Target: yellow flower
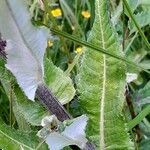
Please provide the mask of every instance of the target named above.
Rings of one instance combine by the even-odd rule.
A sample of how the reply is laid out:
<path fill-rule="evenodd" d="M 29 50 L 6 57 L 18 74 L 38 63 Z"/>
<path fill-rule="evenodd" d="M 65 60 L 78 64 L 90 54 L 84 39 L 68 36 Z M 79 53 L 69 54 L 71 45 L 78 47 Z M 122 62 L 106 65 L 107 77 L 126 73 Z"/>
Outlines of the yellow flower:
<path fill-rule="evenodd" d="M 55 8 L 57 9 L 53 9 L 51 12 L 54 17 L 58 17 L 62 16 L 62 12 L 60 8 Z"/>
<path fill-rule="evenodd" d="M 77 47 L 75 51 L 75 53 L 80 53 L 82 51 L 82 47 Z"/>
<path fill-rule="evenodd" d="M 88 18 L 92 17 L 91 16 L 90 12 L 87 10 L 86 11 L 82 11 L 81 13 L 83 17 Z"/>
<path fill-rule="evenodd" d="M 48 47 L 52 47 L 53 46 L 53 42 L 50 40 L 48 40 Z"/>

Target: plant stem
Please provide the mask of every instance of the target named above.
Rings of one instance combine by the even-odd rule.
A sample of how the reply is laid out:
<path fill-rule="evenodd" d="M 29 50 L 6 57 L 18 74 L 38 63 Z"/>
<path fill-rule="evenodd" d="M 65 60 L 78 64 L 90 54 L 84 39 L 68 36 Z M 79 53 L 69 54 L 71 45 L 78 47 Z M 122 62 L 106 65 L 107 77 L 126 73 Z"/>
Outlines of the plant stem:
<path fill-rule="evenodd" d="M 77 63 L 82 53 L 82 52 L 78 54 L 77 54 L 74 59 L 72 63 L 70 64 L 69 65 L 66 71 L 65 72 L 68 77 L 70 73 L 74 67 Z"/>
<path fill-rule="evenodd" d="M 61 121 L 67 120 L 68 119 L 72 119 L 72 116 L 67 112 L 63 106 L 51 92 L 45 85 L 41 84 L 42 85 L 39 85 L 37 90 L 36 93 L 37 98 L 41 101 L 44 106 L 53 114 L 56 115 L 57 118 Z M 92 143 L 88 142 L 87 143 L 84 149 L 82 150 L 95 150 L 95 148 Z"/>
<path fill-rule="evenodd" d="M 127 54 L 133 42 L 137 36 L 138 34 L 138 32 L 136 32 L 134 36 L 133 36 L 131 40 L 124 51 L 125 53 L 126 54 Z"/>
<path fill-rule="evenodd" d="M 37 98 L 42 102 L 42 103 L 49 111 L 50 112 L 55 115 L 57 115 L 55 116 L 59 119 L 57 120 L 63 121 L 69 119 L 71 119 L 72 118 L 70 114 L 68 114 L 68 113 L 62 105 L 57 99 L 45 85 L 42 84 L 38 86 L 36 93 Z"/>

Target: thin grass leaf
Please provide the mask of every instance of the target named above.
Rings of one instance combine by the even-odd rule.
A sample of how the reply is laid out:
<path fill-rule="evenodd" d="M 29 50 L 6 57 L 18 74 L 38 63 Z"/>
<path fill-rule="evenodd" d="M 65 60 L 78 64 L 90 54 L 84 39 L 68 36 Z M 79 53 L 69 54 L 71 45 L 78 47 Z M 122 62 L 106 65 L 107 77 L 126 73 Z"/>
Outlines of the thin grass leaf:
<path fill-rule="evenodd" d="M 119 60 L 127 63 L 128 64 L 137 68 L 139 68 L 144 71 L 150 74 L 150 71 L 147 70 L 143 68 L 143 67 L 136 63 L 131 60 L 130 60 L 123 56 L 121 56 L 117 55 L 119 54 L 111 53 L 105 49 L 104 50 L 101 46 L 97 46 L 91 43 L 86 41 L 80 40 L 75 36 L 59 30 L 54 28 L 49 29 L 54 33 L 58 35 L 62 36 L 70 40 L 79 44 L 87 47 L 92 49 L 93 50 L 98 52 L 101 53 L 105 54 L 111 57 L 115 58 Z M 50 28 L 49 26 L 44 24 L 46 27 Z"/>
<path fill-rule="evenodd" d="M 130 129 L 131 129 L 141 122 L 149 113 L 150 115 L 150 105 L 149 105 L 143 109 L 135 118 L 128 123 L 129 130 Z"/>

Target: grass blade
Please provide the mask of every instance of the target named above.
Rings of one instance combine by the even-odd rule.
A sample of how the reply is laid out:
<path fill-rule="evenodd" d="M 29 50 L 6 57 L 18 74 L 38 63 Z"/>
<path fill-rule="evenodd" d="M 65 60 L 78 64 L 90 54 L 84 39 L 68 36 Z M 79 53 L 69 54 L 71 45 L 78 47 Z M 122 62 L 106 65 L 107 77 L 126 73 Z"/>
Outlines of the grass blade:
<path fill-rule="evenodd" d="M 138 24 L 129 6 L 126 0 L 122 0 L 125 7 L 130 16 L 134 23 L 139 32 L 139 33 L 143 39 L 149 50 L 150 50 L 150 44 L 147 39 L 142 30 Z"/>
<path fill-rule="evenodd" d="M 130 129 L 131 129 L 141 122 L 149 113 L 150 115 L 150 105 L 148 105 L 145 109 L 138 114 L 135 118 L 128 123 L 129 130 Z"/>

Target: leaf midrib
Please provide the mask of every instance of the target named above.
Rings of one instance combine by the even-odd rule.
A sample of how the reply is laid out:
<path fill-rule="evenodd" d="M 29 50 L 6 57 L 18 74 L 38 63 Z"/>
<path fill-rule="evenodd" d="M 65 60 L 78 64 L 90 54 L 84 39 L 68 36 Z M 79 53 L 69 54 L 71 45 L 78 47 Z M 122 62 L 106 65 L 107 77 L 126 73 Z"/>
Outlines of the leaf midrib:
<path fill-rule="evenodd" d="M 21 145 L 25 147 L 30 149 L 31 150 L 36 150 L 32 148 L 25 144 L 18 141 L 7 134 L 6 134 L 1 130 L 0 129 L 0 133 L 7 137 L 9 139 L 15 142 L 16 143 L 18 143 L 18 145 Z"/>
<path fill-rule="evenodd" d="M 106 84 L 106 56 L 107 55 L 103 54 L 103 76 L 102 91 L 102 95 L 100 101 L 100 149 L 105 149 L 105 144 L 104 137 L 105 139 L 104 132 L 104 119 L 105 121 L 104 117 L 105 101 Z M 105 45 L 104 34 L 102 26 L 103 26 L 102 24 L 102 20 L 101 11 L 100 4 L 99 0 L 97 0 L 98 2 L 98 16 L 100 25 L 101 37 L 102 44 L 102 48 L 105 49 Z"/>

